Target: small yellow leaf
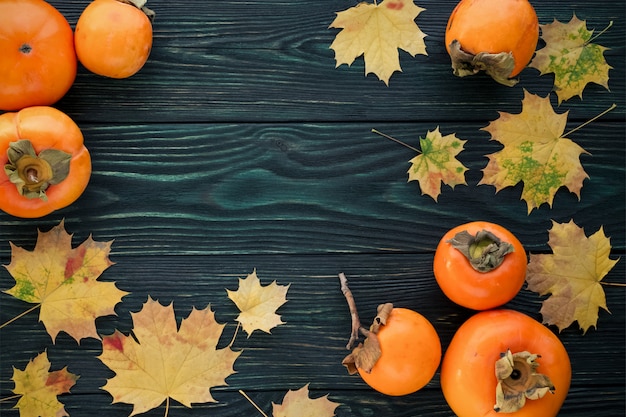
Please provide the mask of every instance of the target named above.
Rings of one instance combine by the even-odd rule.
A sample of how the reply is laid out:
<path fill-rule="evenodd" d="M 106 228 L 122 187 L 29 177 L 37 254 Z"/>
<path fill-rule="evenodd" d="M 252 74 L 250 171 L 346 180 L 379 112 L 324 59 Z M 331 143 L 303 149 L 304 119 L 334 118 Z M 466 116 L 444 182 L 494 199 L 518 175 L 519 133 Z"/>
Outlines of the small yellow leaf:
<path fill-rule="evenodd" d="M 580 163 L 579 156 L 588 152 L 571 140 L 563 136 L 567 120 L 567 113 L 556 114 L 550 102 L 549 96 L 543 98 L 525 91 L 522 103 L 522 112 L 518 114 L 500 113 L 500 117 L 483 129 L 491 134 L 492 139 L 504 144 L 504 149 L 487 156 L 489 160 L 479 184 L 487 184 L 495 186 L 497 192 L 506 187 L 513 186 L 520 182 L 524 183 L 521 198 L 527 202 L 528 213 L 545 202 L 551 206 L 557 190 L 563 186 L 580 198 L 580 192 L 584 180 L 589 177 Z"/>
<path fill-rule="evenodd" d="M 579 19 L 574 15 L 569 23 L 561 23 L 555 19 L 552 24 L 540 25 L 542 34 L 541 38 L 547 43 L 543 48 L 537 51 L 535 56 L 529 66 L 538 69 L 542 74 L 555 73 L 554 86 L 558 99 L 558 104 L 577 95 L 582 99 L 582 93 L 587 84 L 592 82 L 601 85 L 608 90 L 609 71 L 612 67 L 608 65 L 603 55 L 608 48 L 591 43 L 593 32 L 587 29 L 585 21 Z"/>
<path fill-rule="evenodd" d="M 431 196 L 436 202 L 441 191 L 441 182 L 453 188 L 455 185 L 466 184 L 465 175 L 467 168 L 455 158 L 461 152 L 466 141 L 458 139 L 453 133 L 442 137 L 438 127 L 433 131 L 429 131 L 425 138 L 420 138 L 420 142 L 421 154 L 415 157 L 409 161 L 412 165 L 408 171 L 408 181 L 418 180 L 422 193 Z"/>
<path fill-rule="evenodd" d="M 6 268 L 15 280 L 15 286 L 5 292 L 28 303 L 41 303 L 40 318 L 54 342 L 59 331 L 64 331 L 78 341 L 90 337 L 99 339 L 94 320 L 101 316 L 115 314 L 114 307 L 128 293 L 117 289 L 114 282 L 102 282 L 97 280 L 104 270 L 113 264 L 109 259 L 111 242 L 96 242 L 90 237 L 76 248 L 72 248 L 72 235 L 67 233 L 62 222 L 47 232 L 39 232 L 37 242 L 33 251 L 29 251 L 11 244 L 12 254 L 10 263 Z"/>
<path fill-rule="evenodd" d="M 417 6 L 410 0 L 384 0 L 377 4 L 361 3 L 349 9 L 339 12 L 329 27 L 342 29 L 329 47 L 335 51 L 335 58 L 337 67 L 343 64 L 351 65 L 357 57 L 364 55 L 365 65 L 365 74 L 373 73 L 388 85 L 391 75 L 396 71 L 401 71 L 398 49 L 404 50 L 412 56 L 419 54 L 427 55 L 424 41 L 425 35 L 415 23 L 415 19 L 424 9 Z"/>
<path fill-rule="evenodd" d="M 277 404 L 273 403 L 273 417 L 331 417 L 335 416 L 335 410 L 340 404 L 328 400 L 328 395 L 314 399 L 309 398 L 309 386 L 308 383 L 297 391 L 289 390 L 283 399 L 283 404 Z"/>
<path fill-rule="evenodd" d="M 19 409 L 21 416 L 57 417 L 68 416 L 63 404 L 58 401 L 57 396 L 61 394 L 68 393 L 79 377 L 67 371 L 67 368 L 57 371 L 49 372 L 51 365 L 48 359 L 46 352 L 43 352 L 29 362 L 23 371 L 14 368 L 14 371 L 12 379 L 15 384 L 14 393 L 22 396 L 14 407 Z"/>
<path fill-rule="evenodd" d="M 210 392 L 212 387 L 226 385 L 225 379 L 234 372 L 233 365 L 241 352 L 234 352 L 228 347 L 218 349 L 217 347 L 224 325 L 218 324 L 210 307 L 201 310 L 193 309 L 187 318 L 183 319 L 178 329 L 172 303 L 166 307 L 149 298 L 140 311 L 132 314 L 133 324 L 133 335 L 126 336 L 117 331 L 113 334 L 102 339 L 102 353 L 98 358 L 117 374 L 109 380 L 103 388 L 113 396 L 113 402 L 125 402 L 134 406 L 131 416 L 156 408 L 166 400 L 173 399 L 188 407 L 195 403 L 215 402 Z"/>
<path fill-rule="evenodd" d="M 266 286 L 262 286 L 255 270 L 244 279 L 239 279 L 239 288 L 235 291 L 227 290 L 228 296 L 236 305 L 241 312 L 236 319 L 249 336 L 256 330 L 260 330 L 269 333 L 271 329 L 279 325 L 284 324 L 280 316 L 276 314 L 276 310 L 282 305 L 287 302 L 286 295 L 290 285 L 283 286 L 277 284 L 275 280 L 270 284 Z"/>
<path fill-rule="evenodd" d="M 587 238 L 583 230 L 570 219 L 570 223 L 562 224 L 554 222 L 549 234 L 549 244 L 552 249 L 553 254 L 531 254 L 526 277 L 529 289 L 542 295 L 551 294 L 542 304 L 541 312 L 545 324 L 554 324 L 562 331 L 576 320 L 584 333 L 591 327 L 596 327 L 599 307 L 608 311 L 604 291 L 600 282 L 619 260 L 609 259 L 611 246 L 602 228 Z"/>

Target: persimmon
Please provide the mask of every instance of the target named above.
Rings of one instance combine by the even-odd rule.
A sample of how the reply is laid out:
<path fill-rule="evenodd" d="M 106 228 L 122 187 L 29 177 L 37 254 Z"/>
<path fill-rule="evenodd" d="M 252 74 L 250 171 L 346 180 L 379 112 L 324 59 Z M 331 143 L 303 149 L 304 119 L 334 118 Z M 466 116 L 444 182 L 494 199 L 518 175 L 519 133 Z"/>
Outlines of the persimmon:
<path fill-rule="evenodd" d="M 63 15 L 53 6 L 42 0 L 1 0 L 0 5 L 0 49 L 2 56 L 0 60 L 0 79 L 2 83 L 0 90 L 0 110 L 15 111 L 29 106 L 50 105 L 56 102 L 66 94 L 74 82 L 77 71 L 77 60 L 74 48 L 72 29 Z"/>
<path fill-rule="evenodd" d="M 452 65 L 455 75 L 462 76 L 471 75 L 483 70 L 500 83 L 513 86 L 517 81 L 510 78 L 519 74 L 529 63 L 535 51 L 539 36 L 539 24 L 535 10 L 528 0 L 461 0 L 450 15 L 445 33 L 445 46 L 452 59 Z"/>
<path fill-rule="evenodd" d="M 155 14 L 145 7 L 146 0 L 94 0 L 84 9 L 77 22 L 74 42 L 79 61 L 89 70 L 93 73 L 112 78 L 127 78 L 138 72 L 145 64 L 151 51 L 153 34 L 151 19 Z"/>
<path fill-rule="evenodd" d="M 5 168 L 0 173 L 0 208 L 7 213 L 18 217 L 29 218 L 41 217 L 71 204 L 83 193 L 89 181 L 91 173 L 91 160 L 89 152 L 84 145 L 82 132 L 72 119 L 64 113 L 54 108 L 45 106 L 32 106 L 13 113 L 0 114 L 0 163 Z"/>
<path fill-rule="evenodd" d="M 523 246 L 513 233 L 499 225 L 484 221 L 474 221 L 454 227 L 444 234 L 436 249 L 433 262 L 433 272 L 439 287 L 450 300 L 464 307 L 476 310 L 484 310 L 494 308 L 505 304 L 516 296 L 524 284 L 527 266 L 527 257 Z"/>
<path fill-rule="evenodd" d="M 495 417 L 505 415 L 513 417 L 553 417 L 557 415 L 567 395 L 571 380 L 571 364 L 566 349 L 555 334 L 542 324 L 525 314 L 511 310 L 502 309 L 479 312 L 461 325 L 453 337 L 443 358 L 440 377 L 441 387 L 447 403 L 458 417 Z"/>

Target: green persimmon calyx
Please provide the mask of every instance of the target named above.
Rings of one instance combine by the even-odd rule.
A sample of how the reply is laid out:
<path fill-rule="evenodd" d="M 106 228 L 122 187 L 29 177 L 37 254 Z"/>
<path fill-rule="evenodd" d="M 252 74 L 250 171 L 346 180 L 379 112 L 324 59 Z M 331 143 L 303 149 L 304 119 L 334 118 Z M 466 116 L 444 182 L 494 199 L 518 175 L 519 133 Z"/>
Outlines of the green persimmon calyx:
<path fill-rule="evenodd" d="M 42 151 L 37 155 L 30 141 L 25 139 L 10 143 L 7 151 L 8 161 L 4 168 L 5 172 L 9 179 L 17 187 L 19 194 L 29 199 L 38 198 L 47 200 L 45 192 L 50 185 L 57 184 L 64 180 L 69 175 L 71 154 L 55 149 L 47 149 Z"/>
<path fill-rule="evenodd" d="M 506 413 L 512 413 L 517 411 L 525 405 L 526 399 L 534 400 L 541 398 L 548 392 L 552 393 L 555 389 L 549 377 L 536 372 L 539 365 L 535 360 L 541 356 L 536 354 L 532 354 L 526 351 L 523 352 L 513 353 L 509 350 L 502 354 L 500 359 L 495 363 L 495 372 L 498 382 L 496 389 L 496 402 L 493 409 L 497 412 Z"/>
<path fill-rule="evenodd" d="M 466 231 L 459 232 L 454 237 L 447 242 L 462 253 L 467 258 L 474 269 L 480 272 L 486 273 L 496 268 L 503 262 L 505 255 L 514 251 L 513 245 L 500 239 L 492 233 L 486 230 L 480 230 L 475 236 Z"/>
<path fill-rule="evenodd" d="M 453 71 L 455 76 L 462 77 L 476 74 L 481 71 L 484 71 L 499 83 L 508 86 L 514 86 L 519 80 L 509 78 L 512 71 L 515 66 L 515 61 L 512 53 L 508 52 L 494 53 L 481 52 L 475 55 L 462 50 L 459 40 L 454 40 L 449 44 Z"/>

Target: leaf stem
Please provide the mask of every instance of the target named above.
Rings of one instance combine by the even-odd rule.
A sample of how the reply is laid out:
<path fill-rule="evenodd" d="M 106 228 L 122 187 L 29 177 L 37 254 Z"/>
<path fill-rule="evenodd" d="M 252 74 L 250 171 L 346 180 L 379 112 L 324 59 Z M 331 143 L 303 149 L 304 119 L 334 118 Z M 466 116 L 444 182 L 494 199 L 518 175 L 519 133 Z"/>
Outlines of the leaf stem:
<path fill-rule="evenodd" d="M 241 322 L 237 322 L 237 325 L 232 338 L 228 346 L 229 348 L 233 348 L 232 347 L 234 343 L 239 330 L 241 326 Z"/>
<path fill-rule="evenodd" d="M 624 283 L 618 283 L 606 282 L 600 281 L 600 284 L 607 286 L 622 287 L 626 287 L 626 284 Z"/>
<path fill-rule="evenodd" d="M 41 306 L 41 304 L 38 304 L 33 307 L 23 312 L 4 323 L 0 325 L 0 329 L 8 325 L 22 317 L 35 310 Z"/>
<path fill-rule="evenodd" d="M 167 397 L 166 400 L 165 414 L 164 417 L 168 417 L 170 404 L 170 397 Z"/>
<path fill-rule="evenodd" d="M 372 129 L 371 132 L 379 135 L 385 138 L 395 142 L 408 148 L 414 151 L 419 154 L 422 154 L 421 150 L 418 149 L 410 145 L 391 136 L 381 132 L 375 129 Z"/>
<path fill-rule="evenodd" d="M 561 136 L 564 138 L 568 136 L 574 132 L 578 130 L 603 116 L 617 107 L 617 106 L 614 102 L 610 107 L 591 119 L 576 127 L 568 132 Z"/>
<path fill-rule="evenodd" d="M 357 310 L 355 301 L 352 293 L 349 287 L 346 275 L 342 271 L 339 276 L 341 286 L 341 290 L 345 297 L 349 307 L 351 315 L 352 321 L 352 325 L 351 334 L 350 338 L 346 347 L 347 350 L 351 350 L 354 344 L 358 338 L 361 327 L 361 325 Z"/>
<path fill-rule="evenodd" d="M 0 401 L 1 402 L 9 401 L 14 399 L 19 398 L 23 395 L 19 394 L 16 394 L 18 395 L 8 396 L 10 397 L 1 398 Z"/>
<path fill-rule="evenodd" d="M 607 26 L 600 32 L 588 40 L 586 43 L 587 44 L 591 43 L 594 40 L 603 34 L 609 29 L 612 27 L 613 23 L 612 19 Z"/>
<path fill-rule="evenodd" d="M 252 404 L 263 417 L 270 417 L 265 413 L 264 413 L 262 409 L 242 390 L 238 390 L 238 392 Z"/>

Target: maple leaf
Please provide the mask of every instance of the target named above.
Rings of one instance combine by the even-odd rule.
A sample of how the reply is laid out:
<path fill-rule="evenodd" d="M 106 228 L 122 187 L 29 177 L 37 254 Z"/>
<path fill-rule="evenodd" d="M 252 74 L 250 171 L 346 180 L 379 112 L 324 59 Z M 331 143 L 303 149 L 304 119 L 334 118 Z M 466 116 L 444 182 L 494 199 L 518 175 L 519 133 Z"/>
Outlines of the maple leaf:
<path fill-rule="evenodd" d="M 568 24 L 562 23 L 555 19 L 551 24 L 541 25 L 542 38 L 546 44 L 543 48 L 537 51 L 529 66 L 538 69 L 542 75 L 549 73 L 555 73 L 554 86 L 559 104 L 563 101 L 575 96 L 582 98 L 583 91 L 587 84 L 591 82 L 598 84 L 608 89 L 609 71 L 612 67 L 608 65 L 603 55 L 608 48 L 591 43 L 593 31 L 588 30 L 585 21 L 580 20 L 574 15 Z"/>
<path fill-rule="evenodd" d="M 283 399 L 283 403 L 279 404 L 273 403 L 273 417 L 331 417 L 335 416 L 335 410 L 340 404 L 328 400 L 328 395 L 314 399 L 309 398 L 309 383 L 298 390 L 289 390 Z"/>
<path fill-rule="evenodd" d="M 563 224 L 554 222 L 549 234 L 548 243 L 552 250 L 553 254 L 531 254 L 528 266 L 526 279 L 529 289 L 542 295 L 551 294 L 542 304 L 541 312 L 545 324 L 555 324 L 561 332 L 576 320 L 584 333 L 590 327 L 596 327 L 600 307 L 608 311 L 604 292 L 600 282 L 618 261 L 609 258 L 611 248 L 610 241 L 605 235 L 602 228 L 587 238 L 583 229 L 571 221 Z"/>
<path fill-rule="evenodd" d="M 132 313 L 133 327 L 133 335 L 126 336 L 118 331 L 102 339 L 103 352 L 98 358 L 116 374 L 113 378 L 109 379 L 103 388 L 113 396 L 113 403 L 120 402 L 134 404 L 131 416 L 151 410 L 166 401 L 168 410 L 170 398 L 188 407 L 195 403 L 216 402 L 209 391 L 212 387 L 226 385 L 225 378 L 234 373 L 233 366 L 241 352 L 232 351 L 229 347 L 218 349 L 217 347 L 224 325 L 217 323 L 209 306 L 202 310 L 193 309 L 187 318 L 183 319 L 178 329 L 172 304 L 164 306 L 149 297 L 140 312 Z"/>
<path fill-rule="evenodd" d="M 279 315 L 275 313 L 280 306 L 287 302 L 286 294 L 290 285 L 283 286 L 277 284 L 275 280 L 270 284 L 266 286 L 262 286 L 255 270 L 244 279 L 239 279 L 239 288 L 235 291 L 227 290 L 228 296 L 236 305 L 241 312 L 236 319 L 249 336 L 256 330 L 261 330 L 267 333 L 273 328 L 284 323 Z"/>
<path fill-rule="evenodd" d="M 466 184 L 465 177 L 466 167 L 455 158 L 463 149 L 463 145 L 467 141 L 458 139 L 453 133 L 442 137 L 438 127 L 433 131 L 428 131 L 425 138 L 420 138 L 420 142 L 421 154 L 415 157 L 409 161 L 412 165 L 408 171 L 408 181 L 418 180 L 422 193 L 431 196 L 436 202 L 441 191 L 441 183 L 446 184 L 453 188 L 459 184 Z"/>
<path fill-rule="evenodd" d="M 55 417 L 68 416 L 63 404 L 58 401 L 57 396 L 69 392 L 79 377 L 71 373 L 65 368 L 53 372 L 49 372 L 51 366 L 45 350 L 29 362 L 23 371 L 14 368 L 12 379 L 15 383 L 14 394 L 22 395 L 14 408 L 18 408 L 22 417 L 32 416 L 47 417 Z"/>
<path fill-rule="evenodd" d="M 588 152 L 571 140 L 562 136 L 567 122 L 567 113 L 557 114 L 550 103 L 549 96 L 542 98 L 524 91 L 524 98 L 522 102 L 522 112 L 518 114 L 500 113 L 500 117 L 482 129 L 490 133 L 493 139 L 505 145 L 503 149 L 487 156 L 490 161 L 482 171 L 484 175 L 478 184 L 487 184 L 495 186 L 497 192 L 506 187 L 513 186 L 522 181 L 524 185 L 521 197 L 526 201 L 529 213 L 544 203 L 552 204 L 554 196 L 560 187 L 565 186 L 579 198 L 584 179 L 589 178 L 579 160 L 580 154 Z"/>
<path fill-rule="evenodd" d="M 5 292 L 23 301 L 40 304 L 40 320 L 54 341 L 59 331 L 64 331 L 79 342 L 83 338 L 91 337 L 99 339 L 95 325 L 95 318 L 102 316 L 115 314 L 114 307 L 128 293 L 118 289 L 113 282 L 96 281 L 103 271 L 113 264 L 109 259 L 111 242 L 96 242 L 90 237 L 76 248 L 72 248 L 72 235 L 65 231 L 63 220 L 59 225 L 46 232 L 38 231 L 38 238 L 33 252 L 11 244 L 12 254 L 10 263 L 6 268 L 15 280 L 15 286 Z"/>
<path fill-rule="evenodd" d="M 374 73 L 387 85 L 392 74 L 396 71 L 401 71 L 398 49 L 402 49 L 413 56 L 420 54 L 427 55 L 424 40 L 425 35 L 415 23 L 415 19 L 424 9 L 416 5 L 410 0 L 384 0 L 378 4 L 362 3 L 349 9 L 336 13 L 336 17 L 329 27 L 342 29 L 336 36 L 330 47 L 335 51 L 335 58 L 337 67 L 343 64 L 351 65 L 357 57 L 363 55 L 365 63 L 365 74 Z"/>

